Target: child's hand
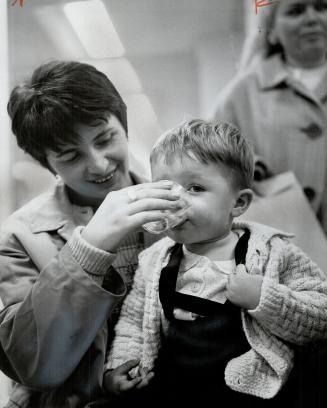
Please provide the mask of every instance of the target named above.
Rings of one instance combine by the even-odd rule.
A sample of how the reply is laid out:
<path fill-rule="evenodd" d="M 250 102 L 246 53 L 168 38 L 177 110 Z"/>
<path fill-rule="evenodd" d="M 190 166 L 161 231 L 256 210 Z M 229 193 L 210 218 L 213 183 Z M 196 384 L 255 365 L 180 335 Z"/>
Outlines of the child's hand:
<path fill-rule="evenodd" d="M 128 374 L 130 370 L 138 365 L 140 361 L 134 360 L 130 360 L 125 363 L 114 369 L 106 372 L 104 377 L 103 384 L 104 388 L 109 392 L 118 395 L 131 390 L 135 388 L 140 388 L 147 384 L 141 385 L 146 382 L 146 376 L 142 377 L 142 374 L 132 379 Z"/>
<path fill-rule="evenodd" d="M 261 292 L 261 288 L 263 277 L 258 274 L 253 275 L 249 275 L 246 271 L 245 265 L 241 264 L 236 267 L 234 272 L 229 275 L 228 280 L 226 287 L 226 296 L 229 301 L 238 306 L 250 310 L 255 309 L 258 305 L 260 300 Z"/>
<path fill-rule="evenodd" d="M 141 366 L 140 368 L 139 366 L 139 376 L 136 378 L 140 378 L 141 380 L 136 386 L 137 389 L 140 389 L 146 386 L 147 386 L 154 376 L 154 374 L 155 373 L 151 372 L 146 373 Z"/>

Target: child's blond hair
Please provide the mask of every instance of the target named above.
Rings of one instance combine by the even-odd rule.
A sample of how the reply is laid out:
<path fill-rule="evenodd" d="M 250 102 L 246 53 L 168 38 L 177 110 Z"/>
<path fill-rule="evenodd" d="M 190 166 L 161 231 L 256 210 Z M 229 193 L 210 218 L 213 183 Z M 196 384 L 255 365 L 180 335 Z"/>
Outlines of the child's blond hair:
<path fill-rule="evenodd" d="M 216 122 L 209 122 L 198 119 L 194 119 L 182 123 L 176 127 L 165 132 L 153 147 L 150 158 L 152 167 L 159 157 L 163 157 L 165 163 L 170 163 L 178 154 L 182 160 L 184 154 L 205 164 L 212 163 L 222 164 L 232 170 L 233 179 L 237 187 L 244 188 L 251 188 L 253 179 L 254 164 L 253 153 L 252 149 L 247 141 L 242 136 L 238 129 L 228 123 Z"/>

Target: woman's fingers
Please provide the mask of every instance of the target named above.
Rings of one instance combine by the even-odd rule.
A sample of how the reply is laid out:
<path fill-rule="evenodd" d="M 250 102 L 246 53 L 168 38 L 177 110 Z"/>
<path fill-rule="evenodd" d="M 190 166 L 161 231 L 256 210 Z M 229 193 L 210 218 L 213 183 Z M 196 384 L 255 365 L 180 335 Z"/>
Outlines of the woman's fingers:
<path fill-rule="evenodd" d="M 128 211 L 130 215 L 146 211 L 161 210 L 168 210 L 177 211 L 184 207 L 184 203 L 178 200 L 174 201 L 171 201 L 158 198 L 143 198 L 145 199 L 138 200 L 130 203 Z"/>
<path fill-rule="evenodd" d="M 181 198 L 179 193 L 172 192 L 171 190 L 159 189 L 144 189 L 128 188 L 126 192 L 130 202 L 141 200 L 145 198 L 154 198 L 168 200 L 177 200 Z"/>
<path fill-rule="evenodd" d="M 129 233 L 135 231 L 147 222 L 164 220 L 165 216 L 164 211 L 167 210 L 177 211 L 182 208 L 184 201 L 179 199 L 179 195 L 170 191 L 174 184 L 173 182 L 159 181 L 160 182 L 142 184 L 128 187 L 120 190 L 109 193 L 85 228 L 82 233 L 83 238 L 90 244 L 98 248 L 111 252 L 115 252 L 117 248 Z"/>
<path fill-rule="evenodd" d="M 167 215 L 163 212 L 159 210 L 155 210 L 151 211 L 147 211 L 136 213 L 135 214 L 130 216 L 130 221 L 132 224 L 136 226 L 145 224 L 149 222 L 160 221 L 164 221 L 167 217 Z"/>
<path fill-rule="evenodd" d="M 167 180 L 160 180 L 160 181 L 144 183 L 135 185 L 134 187 L 142 189 L 152 188 L 159 189 L 171 189 L 174 185 L 175 184 L 173 181 Z"/>
<path fill-rule="evenodd" d="M 180 197 L 180 193 L 173 191 L 169 188 L 166 188 L 165 185 L 154 185 L 154 183 L 146 183 L 148 184 L 132 186 L 124 189 L 130 202 L 141 200 L 145 198 L 156 198 L 168 200 L 178 200 Z"/>

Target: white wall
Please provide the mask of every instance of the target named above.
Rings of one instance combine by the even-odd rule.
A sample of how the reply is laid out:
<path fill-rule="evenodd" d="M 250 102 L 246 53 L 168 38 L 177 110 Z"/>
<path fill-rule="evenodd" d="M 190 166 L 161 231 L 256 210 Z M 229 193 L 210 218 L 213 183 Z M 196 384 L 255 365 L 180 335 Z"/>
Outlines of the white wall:
<path fill-rule="evenodd" d="M 0 133 L 0 151 L 1 155 L 0 162 L 0 223 L 9 215 L 11 208 L 12 187 L 10 173 L 10 151 L 9 134 L 10 136 L 9 120 L 6 111 L 6 106 L 8 98 L 9 86 L 8 48 L 7 7 L 7 1 L 2 1 L 0 4 L 0 58 L 1 62 L 0 67 Z M 8 400 L 9 381 L 0 371 L 0 407 Z M 0 300 L 0 310 L 2 305 L 1 298 Z"/>
<path fill-rule="evenodd" d="M 160 126 L 164 130 L 174 126 L 187 116 L 193 116 L 198 115 L 199 109 L 198 79 L 197 72 L 197 64 L 192 52 L 179 53 L 133 58 L 132 62 L 141 80 L 144 91 L 148 96 L 157 114 Z"/>
<path fill-rule="evenodd" d="M 214 103 L 219 93 L 224 87 L 233 77 L 236 73 L 238 69 L 239 60 L 242 41 L 242 35 L 240 31 L 227 35 L 220 34 L 204 38 L 196 47 L 196 59 L 198 70 L 198 89 L 199 95 L 200 115 L 204 118 L 209 119 L 212 112 Z"/>
<path fill-rule="evenodd" d="M 1 155 L 0 160 L 0 224 L 9 214 L 12 207 L 12 190 L 11 167 L 10 134 L 10 124 L 6 108 L 9 92 L 9 79 L 8 46 L 7 4 L 7 1 L 0 1 L 0 84 L 0 151 Z"/>

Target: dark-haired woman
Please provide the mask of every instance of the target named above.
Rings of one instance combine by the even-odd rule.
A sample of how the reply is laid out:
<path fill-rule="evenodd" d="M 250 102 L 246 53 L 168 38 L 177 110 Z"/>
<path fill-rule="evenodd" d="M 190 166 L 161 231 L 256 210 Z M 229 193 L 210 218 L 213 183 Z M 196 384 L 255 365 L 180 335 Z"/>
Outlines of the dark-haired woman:
<path fill-rule="evenodd" d="M 116 89 L 104 74 L 87 64 L 60 61 L 45 64 L 36 69 L 29 82 L 13 89 L 8 105 L 8 111 L 12 121 L 12 129 L 19 146 L 60 178 L 52 190 L 36 198 L 12 215 L 3 225 L 0 237 L 0 297 L 4 306 L 0 314 L 1 369 L 16 382 L 7 407 L 49 408 L 82 407 L 103 397 L 102 383 L 104 374 L 106 350 L 113 333 L 113 327 L 119 311 L 119 305 L 131 286 L 139 252 L 151 242 L 141 227 L 144 223 L 162 218 L 161 210 L 178 207 L 178 197 L 170 191 L 171 182 L 145 183 L 129 169 L 128 154 L 126 106 Z M 131 362 L 118 369 L 126 374 L 136 362 Z"/>

